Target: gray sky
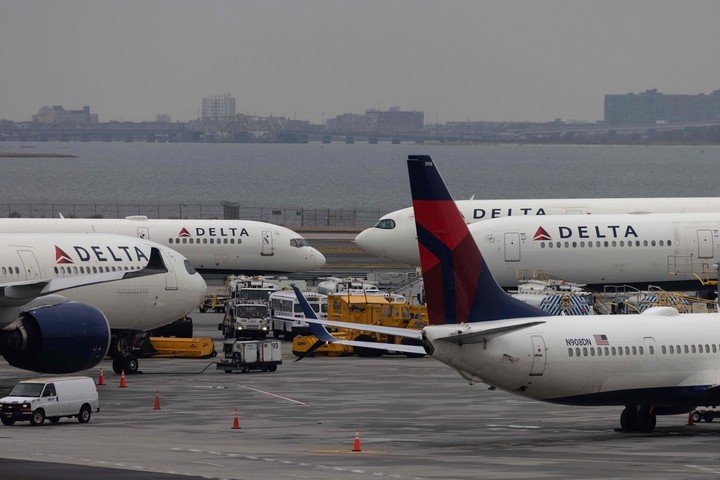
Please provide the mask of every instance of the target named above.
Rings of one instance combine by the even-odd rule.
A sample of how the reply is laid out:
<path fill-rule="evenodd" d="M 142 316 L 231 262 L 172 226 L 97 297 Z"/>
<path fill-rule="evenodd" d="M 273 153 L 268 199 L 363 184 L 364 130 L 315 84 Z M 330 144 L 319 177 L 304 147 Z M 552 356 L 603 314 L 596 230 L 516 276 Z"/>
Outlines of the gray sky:
<path fill-rule="evenodd" d="M 719 32 L 720 1 L 547 0 L 517 1 L 367 1 L 179 1 L 66 1 L 0 0 L 0 118 L 25 121 L 43 105 L 60 103 L 69 109 L 89 104 L 102 120 L 148 120 L 162 112 L 182 121 L 196 117 L 202 96 L 230 91 L 237 99 L 237 113 L 292 116 L 317 122 L 342 113 L 394 106 L 425 111 L 429 122 L 455 120 L 499 120 L 602 119 L 603 95 L 657 88 L 666 93 L 708 93 L 720 87 Z"/>

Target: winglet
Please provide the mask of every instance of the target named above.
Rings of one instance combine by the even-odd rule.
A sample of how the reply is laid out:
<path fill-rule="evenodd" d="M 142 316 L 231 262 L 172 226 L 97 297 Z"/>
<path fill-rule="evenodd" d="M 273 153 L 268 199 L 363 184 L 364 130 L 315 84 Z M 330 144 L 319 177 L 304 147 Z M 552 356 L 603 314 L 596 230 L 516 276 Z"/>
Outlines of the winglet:
<path fill-rule="evenodd" d="M 337 339 L 330 334 L 324 326 L 313 322 L 308 322 L 311 333 L 320 341 L 334 343 Z M 292 287 L 300 305 L 306 318 L 311 319 L 318 319 L 316 314 L 307 301 L 299 289 L 293 284 Z"/>
<path fill-rule="evenodd" d="M 151 251 L 148 263 L 143 269 L 127 272 L 123 278 L 133 278 L 163 273 L 167 273 L 168 269 L 163 258 L 161 251 L 156 247 L 151 247 Z"/>
<path fill-rule="evenodd" d="M 545 312 L 518 300 L 505 293 L 492 276 L 466 224 L 430 156 L 424 155 L 411 155 L 408 159 L 408 167 L 421 263 L 425 288 L 430 324 L 462 323 L 526 317 L 547 316 Z"/>

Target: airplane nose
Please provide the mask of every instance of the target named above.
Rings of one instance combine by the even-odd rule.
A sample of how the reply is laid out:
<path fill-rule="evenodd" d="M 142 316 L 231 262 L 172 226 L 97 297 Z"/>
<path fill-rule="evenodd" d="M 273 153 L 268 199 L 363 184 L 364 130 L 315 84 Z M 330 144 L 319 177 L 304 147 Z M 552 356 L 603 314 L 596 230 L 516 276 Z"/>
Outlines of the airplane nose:
<path fill-rule="evenodd" d="M 322 253 L 321 253 L 317 250 L 313 248 L 312 250 L 313 250 L 311 257 L 312 259 L 313 269 L 317 269 L 321 268 L 325 265 L 326 261 L 326 259 Z"/>
<path fill-rule="evenodd" d="M 368 240 L 371 235 L 371 228 L 368 228 L 359 233 L 355 238 L 354 242 L 363 249 L 367 251 L 369 244 Z"/>

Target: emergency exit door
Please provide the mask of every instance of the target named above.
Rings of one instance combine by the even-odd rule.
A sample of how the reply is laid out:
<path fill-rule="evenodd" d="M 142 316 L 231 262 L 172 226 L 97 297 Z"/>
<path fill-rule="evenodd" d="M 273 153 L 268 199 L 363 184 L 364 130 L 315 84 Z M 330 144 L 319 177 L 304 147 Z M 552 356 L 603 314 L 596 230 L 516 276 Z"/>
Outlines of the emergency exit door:
<path fill-rule="evenodd" d="M 33 252 L 29 250 L 18 250 L 17 252 L 19 256 L 22 263 L 24 272 L 27 280 L 33 280 L 40 279 L 40 272 L 39 265 L 35 256 Z"/>
<path fill-rule="evenodd" d="M 713 241 L 712 230 L 708 229 L 697 229 L 698 251 L 698 258 L 712 258 L 714 255 L 714 248 Z"/>
<path fill-rule="evenodd" d="M 505 262 L 520 262 L 520 233 L 504 233 L 505 249 Z"/>
<path fill-rule="evenodd" d="M 266 256 L 270 256 L 274 255 L 274 251 L 272 231 L 262 231 L 262 236 L 261 255 Z"/>

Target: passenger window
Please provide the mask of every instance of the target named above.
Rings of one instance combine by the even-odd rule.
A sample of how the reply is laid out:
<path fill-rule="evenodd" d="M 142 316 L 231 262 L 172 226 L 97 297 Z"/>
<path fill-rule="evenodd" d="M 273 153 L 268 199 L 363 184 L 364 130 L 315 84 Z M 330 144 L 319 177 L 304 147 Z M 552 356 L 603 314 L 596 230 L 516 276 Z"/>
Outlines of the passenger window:
<path fill-rule="evenodd" d="M 588 243 L 588 247 L 590 248 L 593 247 L 593 242 L 589 241 Z"/>
<path fill-rule="evenodd" d="M 20 273 L 19 267 L 15 267 L 15 273 L 18 274 Z"/>
<path fill-rule="evenodd" d="M 617 242 L 616 241 L 612 241 L 612 247 L 616 247 L 617 246 Z"/>
<path fill-rule="evenodd" d="M 654 348 L 651 344 L 651 346 L 649 346 L 649 354 L 654 355 Z M 641 348 L 641 355 L 642 353 L 642 346 Z"/>
<path fill-rule="evenodd" d="M 602 356 L 602 347 L 598 347 L 597 350 L 597 354 L 598 356 Z"/>
<path fill-rule="evenodd" d="M 569 248 L 569 242 L 565 241 L 567 242 L 564 242 L 564 246 L 565 248 Z"/>
<path fill-rule="evenodd" d="M 703 350 L 703 345 L 698 345 L 698 349 L 699 353 L 704 353 Z"/>
<path fill-rule="evenodd" d="M 639 346 L 638 348 L 638 352 L 641 356 L 642 355 L 644 354 L 644 350 L 642 346 Z M 652 348 L 651 346 L 650 348 Z"/>
<path fill-rule="evenodd" d="M 623 240 L 622 239 L 619 243 L 620 248 L 621 247 L 624 247 L 625 245 Z"/>
<path fill-rule="evenodd" d="M 64 267 L 60 267 L 61 274 L 63 274 L 64 276 L 65 272 L 65 268 Z"/>
<path fill-rule="evenodd" d="M 590 347 L 590 354 L 591 356 L 595 356 L 595 351 L 594 347 Z"/>
<path fill-rule="evenodd" d="M 576 347 L 576 356 L 579 357 L 580 355 L 580 348 L 578 347 Z"/>
<path fill-rule="evenodd" d="M 695 345 L 691 345 L 691 350 L 693 354 L 696 353 L 696 347 Z"/>
<path fill-rule="evenodd" d="M 651 241 L 651 246 L 654 246 L 652 247 L 656 246 L 656 241 L 654 240 Z"/>
<path fill-rule="evenodd" d="M 643 246 L 648 246 L 648 241 L 646 240 L 643 241 Z"/>
<path fill-rule="evenodd" d="M 625 348 L 624 346 L 625 350 L 625 356 L 630 355 L 630 348 L 626 346 Z"/>
<path fill-rule="evenodd" d="M 214 244 L 214 239 L 211 238 L 209 241 L 211 244 Z"/>
<path fill-rule="evenodd" d="M 541 242 L 540 246 L 542 247 L 540 248 L 545 248 L 545 242 Z"/>
<path fill-rule="evenodd" d="M 231 244 L 234 244 L 235 243 L 235 239 L 233 238 L 231 238 L 230 241 Z"/>
<path fill-rule="evenodd" d="M 237 239 L 237 244 L 241 244 L 242 240 L 241 239 Z"/>
<path fill-rule="evenodd" d="M 712 344 L 712 352 L 715 353 L 717 352 L 716 347 L 716 345 L 714 344 Z"/>
<path fill-rule="evenodd" d="M 635 243 L 638 248 L 641 244 L 641 243 L 638 239 Z"/>
<path fill-rule="evenodd" d="M 623 354 L 623 349 L 622 347 L 618 347 L 618 356 L 622 356 Z"/>
<path fill-rule="evenodd" d="M 583 347 L 583 356 L 587 357 L 588 355 L 588 351 L 587 347 Z"/>
<path fill-rule="evenodd" d="M 173 238 L 169 238 L 168 241 L 171 245 L 172 244 L 174 239 Z"/>
<path fill-rule="evenodd" d="M 585 242 L 583 241 L 580 242 L 580 247 L 584 248 L 585 246 Z"/>
<path fill-rule="evenodd" d="M 605 356 L 608 356 L 609 354 L 609 347 L 604 347 L 604 352 Z"/>
<path fill-rule="evenodd" d="M 666 354 L 667 352 L 666 346 L 661 346 L 661 348 L 662 354 Z M 653 353 L 652 351 L 652 347 L 650 347 L 651 349 L 651 353 Z"/>
<path fill-rule="evenodd" d="M 616 347 L 611 347 L 611 351 L 613 356 L 617 355 L 616 354 Z"/>
<path fill-rule="evenodd" d="M 668 240 L 667 242 L 667 246 L 671 246 L 672 244 L 671 240 Z"/>
<path fill-rule="evenodd" d="M 194 243 L 194 239 L 193 238 L 189 238 L 188 241 L 188 243 L 192 244 Z"/>
<path fill-rule="evenodd" d="M 187 238 L 183 237 L 182 239 L 182 243 L 184 244 L 187 243 Z"/>
<path fill-rule="evenodd" d="M 575 248 L 577 247 L 577 242 L 573 241 L 575 242 L 572 242 L 572 247 Z"/>
<path fill-rule="evenodd" d="M 58 267 L 54 267 L 54 270 L 57 275 L 59 272 Z M 5 274 L 6 272 L 6 271 L 5 267 L 2 267 L 2 273 Z"/>
<path fill-rule="evenodd" d="M 669 347 L 669 352 L 670 354 L 674 354 L 675 352 L 674 353 L 674 348 L 671 344 Z"/>
<path fill-rule="evenodd" d="M 705 347 L 705 353 L 710 353 L 710 348 L 708 344 L 706 344 Z"/>
<path fill-rule="evenodd" d="M 608 247 L 609 246 L 609 242 L 608 241 L 604 241 L 604 247 Z"/>
<path fill-rule="evenodd" d="M 689 353 L 689 350 L 688 345 L 684 345 L 684 353 L 687 354 Z"/>
<path fill-rule="evenodd" d="M 573 355 L 573 350 L 572 348 L 568 348 L 568 354 L 571 358 Z"/>
<path fill-rule="evenodd" d="M 678 345 L 677 344 L 676 349 L 677 354 L 683 353 L 682 352 L 681 347 L 682 346 Z"/>
<path fill-rule="evenodd" d="M 97 268 L 94 266 L 92 267 L 93 273 L 97 273 Z"/>
<path fill-rule="evenodd" d="M 557 248 L 561 248 L 561 242 L 556 242 L 556 246 Z"/>
<path fill-rule="evenodd" d="M 601 242 L 600 241 L 596 241 L 596 247 L 600 248 L 599 247 L 601 246 Z"/>
<path fill-rule="evenodd" d="M 659 246 L 663 246 L 664 244 L 663 240 L 660 240 L 659 242 Z"/>
<path fill-rule="evenodd" d="M 633 355 L 637 355 L 637 350 L 635 346 L 632 346 L 632 353 Z"/>

